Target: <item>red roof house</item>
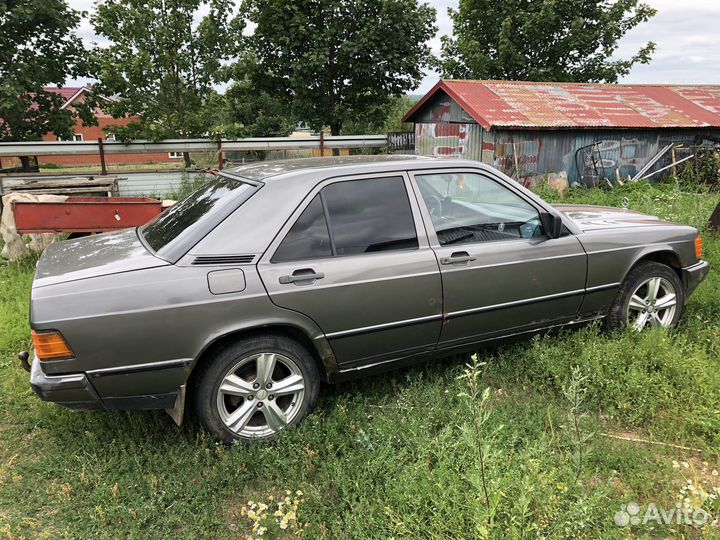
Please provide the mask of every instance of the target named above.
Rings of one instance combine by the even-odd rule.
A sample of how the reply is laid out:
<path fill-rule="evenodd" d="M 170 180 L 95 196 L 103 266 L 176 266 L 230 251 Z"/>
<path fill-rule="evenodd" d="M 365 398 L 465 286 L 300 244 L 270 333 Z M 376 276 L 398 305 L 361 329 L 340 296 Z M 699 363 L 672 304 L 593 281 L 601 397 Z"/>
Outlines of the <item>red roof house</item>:
<path fill-rule="evenodd" d="M 587 160 L 594 162 L 593 168 L 598 170 L 598 162 L 604 177 L 631 176 L 670 142 L 693 144 L 720 137 L 720 85 L 640 85 L 458 80 L 440 80 L 405 116 L 403 121 L 415 123 L 416 152 L 421 154 L 463 157 L 489 163 L 518 179 L 528 182 L 539 176 L 565 171 L 571 181 L 579 181 L 587 175 Z"/>
<path fill-rule="evenodd" d="M 98 125 L 94 126 L 84 126 L 81 120 L 76 120 L 73 139 L 77 141 L 96 141 L 100 138 L 104 141 L 113 141 L 115 137 L 107 134 L 104 128 L 112 126 L 123 126 L 141 119 L 137 117 L 114 118 L 99 108 L 96 108 L 95 113 Z M 146 153 L 142 154 L 106 154 L 106 165 L 162 163 L 182 161 L 182 154 L 170 153 Z M 38 161 L 40 166 L 51 164 L 66 166 L 99 166 L 100 162 L 99 156 L 95 153 L 86 155 L 71 155 L 39 156 Z M 44 87 L 45 91 L 60 94 L 65 100 L 62 108 L 71 108 L 73 104 L 83 100 L 86 92 L 90 90 L 90 85 L 80 87 Z M 44 141 L 55 141 L 59 138 L 51 132 L 42 137 Z"/>

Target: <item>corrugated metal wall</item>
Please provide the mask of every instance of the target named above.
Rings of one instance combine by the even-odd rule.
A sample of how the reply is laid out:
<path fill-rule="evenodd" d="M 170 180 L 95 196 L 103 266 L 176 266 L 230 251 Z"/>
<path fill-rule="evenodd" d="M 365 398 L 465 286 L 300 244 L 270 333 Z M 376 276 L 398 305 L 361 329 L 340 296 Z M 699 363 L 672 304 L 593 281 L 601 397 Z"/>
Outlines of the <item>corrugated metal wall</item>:
<path fill-rule="evenodd" d="M 118 181 L 118 195 L 122 197 L 149 196 L 166 197 L 178 192 L 183 185 L 183 181 L 191 183 L 194 178 L 195 174 L 176 171 L 160 172 L 155 171 L 144 173 L 120 174 L 121 178 Z"/>
<path fill-rule="evenodd" d="M 664 129 L 646 130 L 616 129 L 498 130 L 486 131 L 476 123 L 416 123 L 416 153 L 422 155 L 463 158 L 482 161 L 525 183 L 533 183 L 550 173 L 566 172 L 570 182 L 579 181 L 589 160 L 584 155 L 591 151 L 589 145 L 596 145 L 592 150 L 605 177 L 615 178 L 617 170 L 622 178 L 634 175 L 669 142 L 693 144 L 697 134 L 720 136 L 720 129 Z"/>

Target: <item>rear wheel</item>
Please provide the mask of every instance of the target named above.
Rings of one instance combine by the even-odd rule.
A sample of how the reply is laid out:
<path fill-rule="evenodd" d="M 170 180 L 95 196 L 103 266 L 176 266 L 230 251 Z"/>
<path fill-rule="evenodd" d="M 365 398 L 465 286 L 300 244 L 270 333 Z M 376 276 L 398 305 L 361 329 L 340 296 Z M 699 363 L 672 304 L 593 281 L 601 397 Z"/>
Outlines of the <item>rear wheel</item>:
<path fill-rule="evenodd" d="M 194 394 L 195 408 L 203 427 L 215 437 L 226 443 L 231 443 L 237 440 L 249 442 L 258 439 L 269 439 L 287 427 L 298 423 L 314 408 L 319 392 L 319 374 L 314 360 L 308 351 L 299 343 L 283 336 L 267 334 L 242 339 L 217 351 L 198 378 Z"/>
<path fill-rule="evenodd" d="M 611 308 L 606 321 L 609 328 L 623 328 L 628 327 L 640 332 L 647 327 L 662 327 L 667 328 L 676 326 L 682 314 L 684 303 L 684 293 L 680 279 L 673 269 L 657 262 L 647 261 L 640 264 L 633 268 L 623 283 L 614 304 Z"/>

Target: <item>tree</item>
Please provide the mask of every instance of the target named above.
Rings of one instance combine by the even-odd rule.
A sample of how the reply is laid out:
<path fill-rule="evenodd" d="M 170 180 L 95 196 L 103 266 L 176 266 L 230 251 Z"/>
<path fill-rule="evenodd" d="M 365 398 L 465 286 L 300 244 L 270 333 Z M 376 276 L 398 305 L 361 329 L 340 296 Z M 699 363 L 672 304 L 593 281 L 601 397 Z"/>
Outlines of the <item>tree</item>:
<path fill-rule="evenodd" d="M 404 116 L 418 101 L 417 97 L 409 95 L 402 95 L 393 99 L 383 108 L 383 116 L 379 119 L 374 119 L 368 122 L 363 118 L 346 121 L 343 127 L 342 133 L 347 135 L 368 134 L 385 134 L 393 132 L 412 131 L 414 125 L 410 123 L 404 123 L 402 120 Z"/>
<path fill-rule="evenodd" d="M 82 13 L 69 8 L 64 0 L 0 0 L 0 141 L 15 141 L 38 140 L 49 131 L 60 137 L 71 138 L 77 117 L 87 124 L 96 123 L 91 106 L 79 103 L 73 108 L 61 109 L 65 101 L 58 93 L 43 91 L 44 86 L 63 85 L 66 79 L 81 77 L 87 75 L 86 52 L 81 41 L 74 33 Z M 23 165 L 27 169 L 29 158 L 23 157 Z"/>
<path fill-rule="evenodd" d="M 435 33 L 435 10 L 426 4 L 419 4 L 417 0 L 319 0 L 315 2 L 300 0 L 247 0 L 244 4 L 245 15 L 257 25 L 249 45 L 257 57 L 259 69 L 254 80 L 255 86 L 285 101 L 296 116 L 318 130 L 328 125 L 332 135 L 339 135 L 346 120 L 363 117 L 368 120 L 381 118 L 385 113 L 384 105 L 418 85 L 423 75 L 422 68 L 428 64 L 431 56 L 427 42 Z"/>
<path fill-rule="evenodd" d="M 224 96 L 226 103 L 226 114 L 225 119 L 228 125 L 222 130 L 229 135 L 236 138 L 247 137 L 259 137 L 288 136 L 295 128 L 296 122 L 285 103 L 274 94 L 270 94 L 261 87 L 257 87 L 253 83 L 253 79 L 256 75 L 257 65 L 256 59 L 251 55 L 246 55 L 234 66 L 232 78 L 235 82 L 227 89 Z"/>
<path fill-rule="evenodd" d="M 442 75 L 447 78 L 486 79 L 579 82 L 617 82 L 618 78 L 627 74 L 635 63 L 648 63 L 656 45 L 650 41 L 628 60 L 613 59 L 620 39 L 630 30 L 655 15 L 656 10 L 638 0 L 489 0 L 460 0 L 458 10 L 449 9 L 454 26 L 454 37 L 443 36 L 440 64 Z"/>
<path fill-rule="evenodd" d="M 114 117 L 139 116 L 142 121 L 126 128 L 113 128 L 121 139 L 140 137 L 151 139 L 208 136 L 217 117 L 217 94 L 214 87 L 227 81 L 230 73 L 225 64 L 240 52 L 244 22 L 240 16 L 233 14 L 234 1 L 230 0 L 98 0 L 96 12 L 92 18 L 96 33 L 108 39 L 110 43 L 107 48 L 96 48 L 95 57 L 99 93 L 121 98 L 107 107 Z M 186 166 L 190 165 L 189 156 L 185 153 Z"/>

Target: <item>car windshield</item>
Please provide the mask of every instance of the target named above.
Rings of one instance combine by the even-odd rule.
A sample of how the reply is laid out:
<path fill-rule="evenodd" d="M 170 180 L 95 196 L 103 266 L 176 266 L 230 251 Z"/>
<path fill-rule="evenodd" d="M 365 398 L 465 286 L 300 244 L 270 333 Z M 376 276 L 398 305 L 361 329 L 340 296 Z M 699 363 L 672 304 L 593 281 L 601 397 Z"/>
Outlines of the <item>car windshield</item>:
<path fill-rule="evenodd" d="M 218 222 L 227 216 L 227 212 L 231 212 L 234 208 L 227 208 L 230 203 L 238 201 L 238 196 L 244 193 L 249 196 L 256 188 L 252 185 L 237 178 L 231 178 L 224 176 L 218 176 L 201 187 L 186 198 L 158 216 L 140 229 L 143 237 L 147 243 L 156 253 L 163 254 L 164 250 L 183 237 L 187 237 L 192 230 L 213 216 L 219 216 Z"/>

